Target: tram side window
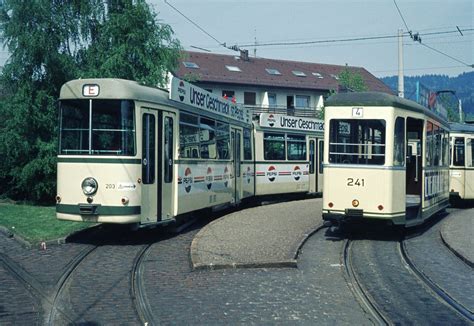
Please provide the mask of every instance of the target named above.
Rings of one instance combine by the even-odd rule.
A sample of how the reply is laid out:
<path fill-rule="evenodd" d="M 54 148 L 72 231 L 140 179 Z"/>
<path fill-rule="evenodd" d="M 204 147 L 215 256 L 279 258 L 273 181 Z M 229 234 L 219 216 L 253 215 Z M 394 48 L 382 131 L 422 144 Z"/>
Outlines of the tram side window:
<path fill-rule="evenodd" d="M 405 125 L 405 119 L 398 116 L 395 123 L 394 142 L 394 149 L 393 166 L 403 166 L 405 162 Z"/>
<path fill-rule="evenodd" d="M 264 133 L 264 160 L 285 160 L 285 134 L 273 133 Z"/>
<path fill-rule="evenodd" d="M 433 164 L 433 125 L 429 120 L 426 124 L 426 165 L 428 166 L 432 166 Z"/>
<path fill-rule="evenodd" d="M 467 139 L 466 145 L 466 155 L 467 167 L 474 167 L 474 139 Z"/>
<path fill-rule="evenodd" d="M 180 118 L 180 146 L 179 151 L 180 157 L 185 158 L 199 158 L 199 143 L 200 130 L 198 122 L 198 117 L 190 114 L 181 113 Z"/>
<path fill-rule="evenodd" d="M 433 125 L 433 135 L 434 133 L 433 142 L 433 166 L 442 166 L 442 159 L 441 161 L 442 155 L 442 144 L 441 140 L 442 136 L 442 130 L 439 126 L 435 125 Z"/>
<path fill-rule="evenodd" d="M 367 120 L 353 119 L 338 120 L 332 119 L 330 123 L 329 150 L 329 162 L 339 164 L 356 164 L 383 165 L 385 162 L 385 143 L 386 123 L 384 120 L 368 119 Z"/>
<path fill-rule="evenodd" d="M 454 140 L 453 157 L 453 165 L 456 166 L 465 166 L 465 147 L 464 138 L 460 137 L 456 137 Z"/>
<path fill-rule="evenodd" d="M 215 159 L 217 156 L 216 150 L 215 131 L 215 122 L 216 121 L 202 117 L 200 119 L 200 138 L 199 136 L 200 144 L 200 157 L 206 159 Z"/>
<path fill-rule="evenodd" d="M 464 166 L 465 164 L 465 156 L 464 151 L 465 153 L 465 147 L 464 138 L 456 137 L 454 141 L 453 158 L 453 165 L 456 166 Z"/>
<path fill-rule="evenodd" d="M 306 137 L 304 136 L 287 134 L 287 156 L 288 160 L 306 160 Z"/>
<path fill-rule="evenodd" d="M 216 128 L 216 138 L 217 150 L 218 158 L 221 159 L 230 159 L 230 155 L 229 148 L 230 137 L 229 124 L 217 121 Z"/>
<path fill-rule="evenodd" d="M 252 160 L 252 156 L 251 137 L 251 131 L 248 129 L 244 128 L 243 131 L 244 158 L 244 160 Z"/>
<path fill-rule="evenodd" d="M 443 130 L 442 142 L 443 160 L 443 166 L 449 166 L 449 157 L 450 153 L 449 152 L 449 133 L 445 130 Z"/>

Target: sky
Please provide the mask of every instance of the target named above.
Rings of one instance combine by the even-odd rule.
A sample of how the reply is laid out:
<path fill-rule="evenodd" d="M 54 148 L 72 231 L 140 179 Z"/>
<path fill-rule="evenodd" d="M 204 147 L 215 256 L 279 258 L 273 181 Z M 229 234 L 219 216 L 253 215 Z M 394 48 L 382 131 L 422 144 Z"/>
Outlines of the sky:
<path fill-rule="evenodd" d="M 170 25 L 175 32 L 175 36 L 186 50 L 201 51 L 195 48 L 201 48 L 216 53 L 233 55 L 237 53 L 220 45 L 225 42 L 228 46 L 237 45 L 249 50 L 249 54 L 253 56 L 255 47 L 257 57 L 342 65 L 363 67 L 378 77 L 398 75 L 398 41 L 395 37 L 401 28 L 405 32 L 419 33 L 423 44 L 414 41 L 407 36 L 403 38 L 403 56 L 405 77 L 427 74 L 440 74 L 452 76 L 474 71 L 470 65 L 474 64 L 474 0 L 446 0 L 442 1 L 424 0 L 372 0 L 365 1 L 345 0 L 292 0 L 166 0 L 206 32 L 201 31 L 163 0 L 146 0 L 157 14 L 160 21 Z M 387 38 L 349 42 L 314 43 L 310 44 L 287 44 L 290 43 L 348 39 L 353 38 L 371 38 L 381 36 L 390 36 Z M 254 44 L 274 43 L 283 43 L 283 45 L 259 46 L 242 46 Z M 457 30 L 457 26 L 461 29 L 463 36 Z"/>

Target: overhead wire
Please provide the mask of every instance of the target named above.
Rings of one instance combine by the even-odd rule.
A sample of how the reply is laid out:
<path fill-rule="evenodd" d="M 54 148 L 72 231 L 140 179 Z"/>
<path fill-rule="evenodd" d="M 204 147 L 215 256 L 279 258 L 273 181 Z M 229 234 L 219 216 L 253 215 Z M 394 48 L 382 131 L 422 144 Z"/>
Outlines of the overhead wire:
<path fill-rule="evenodd" d="M 393 0 L 393 1 L 402 20 L 405 26 L 408 31 L 408 33 L 413 40 L 418 42 L 425 47 L 451 59 L 468 67 L 474 68 L 474 64 L 469 64 L 462 61 L 437 49 L 434 48 L 424 43 L 418 33 L 414 34 L 412 32 L 408 27 L 408 26 L 405 20 L 401 11 L 396 2 L 396 0 Z M 462 30 L 457 26 L 456 25 L 457 30 L 453 32 L 458 33 L 459 33 L 463 36 Z M 434 33 L 427 33 L 423 35 L 429 35 L 440 34 L 444 32 L 432 32 Z M 473 29 L 468 29 L 471 30 Z"/>
<path fill-rule="evenodd" d="M 192 20 L 183 13 L 178 9 L 166 0 L 164 0 L 165 3 L 177 12 L 183 17 L 197 28 L 200 30 L 215 41 L 221 46 L 227 47 L 224 45 L 226 44 L 221 42 L 216 38 L 199 25 Z"/>

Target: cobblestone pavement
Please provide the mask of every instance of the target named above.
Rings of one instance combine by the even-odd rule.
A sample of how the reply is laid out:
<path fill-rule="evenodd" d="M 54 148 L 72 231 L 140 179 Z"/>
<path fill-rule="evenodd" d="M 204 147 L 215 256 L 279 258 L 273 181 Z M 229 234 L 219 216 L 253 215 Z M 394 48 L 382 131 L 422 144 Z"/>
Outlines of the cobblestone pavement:
<path fill-rule="evenodd" d="M 435 224 L 431 227 L 422 235 L 406 240 L 406 249 L 411 259 L 418 269 L 447 293 L 454 299 L 472 312 L 474 312 L 474 274 L 472 268 L 452 253 L 443 243 L 440 236 L 440 231 L 447 219 L 453 219 L 459 213 L 465 213 L 462 211 L 452 211 L 450 215 L 445 218 L 445 220 Z"/>
<path fill-rule="evenodd" d="M 160 242 L 154 245 L 145 258 L 145 278 L 147 282 L 146 293 L 157 321 L 166 324 L 253 324 L 340 324 L 344 325 L 355 324 L 365 325 L 372 324 L 352 295 L 344 280 L 341 262 L 342 243 L 326 239 L 324 229 L 310 238 L 305 244 L 298 260 L 298 268 L 274 268 L 210 270 L 192 271 L 189 261 L 189 247 L 196 230 Z"/>
<path fill-rule="evenodd" d="M 376 238 L 368 238 L 355 241 L 353 245 L 353 264 L 360 280 L 364 287 L 372 297 L 388 319 L 395 324 L 403 325 L 407 324 L 422 325 L 468 325 L 468 321 L 440 301 L 436 297 L 422 282 L 415 277 L 402 261 L 398 243 L 398 239 L 387 236 L 380 237 L 380 233 Z"/>
<path fill-rule="evenodd" d="M 287 267 L 296 265 L 295 258 L 300 245 L 308 236 L 311 232 L 322 225 L 321 213 L 322 199 L 316 198 L 275 204 L 268 206 L 255 207 L 232 213 L 214 221 L 201 230 L 194 238 L 191 248 L 191 258 L 194 268 L 208 268 L 212 266 L 225 267 L 240 266 L 263 267 L 273 266 Z"/>
<path fill-rule="evenodd" d="M 262 268 L 207 270 L 193 270 L 190 257 L 191 241 L 208 221 L 204 219 L 180 234 L 170 234 L 160 230 L 144 230 L 134 233 L 115 233 L 108 242 L 95 240 L 109 237 L 115 232 L 113 227 L 89 236 L 75 236 L 70 243 L 48 246 L 47 251 L 25 247 L 14 239 L 0 233 L 0 325 L 47 325 L 49 320 L 55 325 L 81 324 L 96 325 L 118 324 L 123 325 L 141 325 L 135 305 L 131 275 L 137 256 L 146 245 L 151 244 L 142 260 L 142 274 L 146 298 L 152 310 L 150 324 L 199 325 L 226 324 L 351 324 L 369 325 L 374 323 L 357 302 L 345 280 L 341 257 L 344 244 L 327 229 L 323 229 L 312 235 L 304 244 L 298 257 L 297 268 Z M 453 322 L 442 310 L 444 306 L 430 301 L 433 297 L 422 291 L 411 298 L 409 292 L 421 285 L 406 279 L 407 272 L 398 258 L 387 261 L 396 252 L 388 238 L 365 240 L 357 252 L 359 256 L 365 256 L 363 276 L 376 292 L 380 292 L 385 305 L 392 308 L 400 303 L 399 312 L 408 323 Z M 409 253 L 422 258 L 416 261 L 427 271 L 434 272 L 441 279 L 448 277 L 449 266 L 438 266 L 429 255 L 423 256 L 422 252 L 429 249 L 441 260 L 438 265 L 452 265 L 454 271 L 458 268 L 444 248 L 434 246 L 432 234 L 428 232 L 418 239 L 410 239 Z M 451 277 L 448 290 L 463 297 L 463 288 Z M 421 301 L 423 312 L 433 311 L 429 320 L 421 320 L 416 313 Z M 84 255 L 84 259 L 75 268 L 74 261 Z M 53 300 L 61 313 L 54 313 Z M 473 281 L 466 276 L 461 283 Z M 377 263 L 385 260 L 384 267 Z M 437 233 L 435 227 L 430 232 Z M 390 275 L 389 279 L 380 276 Z M 404 294 L 400 289 L 409 291 Z"/>

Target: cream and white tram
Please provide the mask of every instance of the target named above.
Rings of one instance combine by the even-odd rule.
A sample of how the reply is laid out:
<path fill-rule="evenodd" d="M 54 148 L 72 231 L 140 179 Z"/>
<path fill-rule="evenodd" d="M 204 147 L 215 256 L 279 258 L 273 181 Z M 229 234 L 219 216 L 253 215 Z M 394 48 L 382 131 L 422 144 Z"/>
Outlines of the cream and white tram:
<path fill-rule="evenodd" d="M 323 219 L 336 222 L 351 220 L 380 220 L 399 225 L 410 226 L 422 223 L 425 219 L 448 206 L 449 156 L 449 126 L 446 120 L 435 113 L 411 101 L 387 94 L 372 92 L 337 94 L 326 100 L 325 117 L 325 144 L 323 202 Z"/>
<path fill-rule="evenodd" d="M 454 202 L 460 199 L 474 199 L 474 124 L 451 123 L 450 126 L 451 130 L 450 135 L 451 150 L 450 171 L 450 199 Z"/>
<path fill-rule="evenodd" d="M 255 184 L 255 192 L 256 196 L 298 192 L 309 193 L 321 193 L 323 179 L 322 162 L 324 121 L 311 118 L 268 113 L 261 113 L 254 122 L 255 134 L 255 169 L 256 173 Z"/>
<path fill-rule="evenodd" d="M 58 219 L 80 221 L 152 224 L 169 222 L 186 213 L 208 207 L 237 204 L 243 199 L 254 195 L 254 176 L 252 122 L 249 110 L 181 80 L 172 78 L 171 93 L 161 89 L 143 86 L 131 81 L 115 79 L 90 79 L 74 80 L 63 85 L 60 95 L 60 138 L 58 162 L 56 209 Z"/>

